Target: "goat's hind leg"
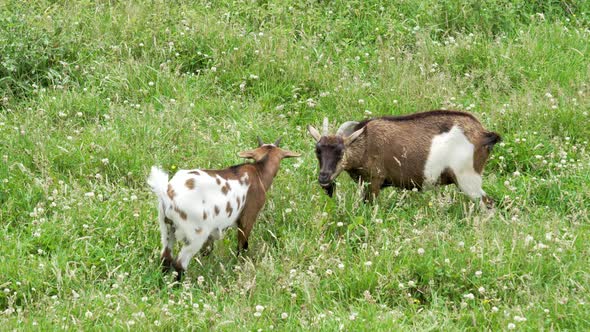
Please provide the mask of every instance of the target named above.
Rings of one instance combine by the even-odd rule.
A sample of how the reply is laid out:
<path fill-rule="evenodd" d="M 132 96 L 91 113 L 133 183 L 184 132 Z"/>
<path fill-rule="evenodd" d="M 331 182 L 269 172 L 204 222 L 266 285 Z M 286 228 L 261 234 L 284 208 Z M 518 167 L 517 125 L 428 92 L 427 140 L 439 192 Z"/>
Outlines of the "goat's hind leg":
<path fill-rule="evenodd" d="M 160 206 L 159 213 L 159 220 L 161 235 L 162 249 L 161 256 L 161 260 L 162 268 L 163 272 L 168 272 L 172 266 L 174 261 L 173 257 L 172 252 L 175 242 L 175 230 L 174 226 L 173 221 L 165 216 L 165 212 L 163 206 Z"/>
<path fill-rule="evenodd" d="M 211 233 L 204 244 L 200 250 L 200 254 L 203 256 L 208 256 L 213 250 L 215 241 L 221 239 L 222 237 L 222 232 L 219 228 L 215 228 Z"/>
<path fill-rule="evenodd" d="M 187 243 L 181 250 L 178 256 L 178 260 L 174 263 L 174 267 L 177 273 L 177 279 L 179 282 L 184 272 L 187 268 L 190 261 L 194 256 L 203 246 L 203 245 L 210 235 L 206 232 L 198 233 L 194 232 L 196 233 L 187 238 Z"/>

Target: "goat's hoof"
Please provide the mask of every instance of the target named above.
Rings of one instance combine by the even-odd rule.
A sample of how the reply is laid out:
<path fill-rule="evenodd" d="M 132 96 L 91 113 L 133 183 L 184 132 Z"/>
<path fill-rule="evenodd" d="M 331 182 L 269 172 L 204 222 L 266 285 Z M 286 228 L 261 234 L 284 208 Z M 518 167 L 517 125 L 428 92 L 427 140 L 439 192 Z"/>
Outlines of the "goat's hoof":
<path fill-rule="evenodd" d="M 178 282 L 181 282 L 184 272 L 182 269 L 174 271 L 176 272 L 175 280 Z"/>
<path fill-rule="evenodd" d="M 495 203 L 493 199 L 488 196 L 483 196 L 481 199 L 482 204 L 485 208 L 489 210 L 493 210 L 495 206 Z"/>
<path fill-rule="evenodd" d="M 165 257 L 161 259 L 161 268 L 163 273 L 166 273 L 170 271 L 173 265 L 173 261 L 168 258 Z"/>
<path fill-rule="evenodd" d="M 209 246 L 204 248 L 200 251 L 201 255 L 201 256 L 205 257 L 209 256 L 212 252 L 213 250 L 213 246 Z"/>
<path fill-rule="evenodd" d="M 181 264 L 178 262 L 174 262 L 173 265 L 176 275 L 176 281 L 180 282 L 185 271 Z"/>

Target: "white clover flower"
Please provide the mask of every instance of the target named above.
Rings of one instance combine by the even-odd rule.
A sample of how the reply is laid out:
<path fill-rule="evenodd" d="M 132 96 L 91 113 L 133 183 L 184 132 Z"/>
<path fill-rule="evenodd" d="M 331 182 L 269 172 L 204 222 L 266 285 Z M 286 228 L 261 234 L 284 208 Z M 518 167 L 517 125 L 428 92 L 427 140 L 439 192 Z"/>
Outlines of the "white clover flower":
<path fill-rule="evenodd" d="M 510 331 L 511 330 L 515 329 L 515 327 L 516 327 L 514 323 L 509 323 L 507 327 Z"/>
<path fill-rule="evenodd" d="M 372 262 L 371 261 L 367 261 L 363 264 L 368 267 L 371 266 L 372 266 Z"/>
<path fill-rule="evenodd" d="M 261 305 L 256 305 L 255 310 L 257 311 L 255 312 L 260 312 L 264 311 L 265 307 Z"/>
<path fill-rule="evenodd" d="M 469 294 L 464 294 L 463 297 L 470 300 L 472 300 L 476 297 L 471 293 L 467 293 Z"/>
<path fill-rule="evenodd" d="M 482 275 L 482 271 L 476 271 L 475 274 L 476 277 L 481 277 Z"/>
<path fill-rule="evenodd" d="M 485 292 L 485 288 L 484 287 L 480 287 L 479 286 L 478 291 L 480 294 L 484 294 Z"/>
<path fill-rule="evenodd" d="M 417 251 L 417 252 L 419 255 L 423 255 L 425 252 L 426 251 L 422 248 L 419 248 Z"/>
<path fill-rule="evenodd" d="M 498 310 L 500 309 L 495 306 L 494 305 L 491 309 L 493 313 L 494 311 L 494 313 L 500 311 Z"/>
<path fill-rule="evenodd" d="M 281 315 L 281 317 L 283 320 L 288 318 L 288 314 L 285 312 L 284 311 Z"/>

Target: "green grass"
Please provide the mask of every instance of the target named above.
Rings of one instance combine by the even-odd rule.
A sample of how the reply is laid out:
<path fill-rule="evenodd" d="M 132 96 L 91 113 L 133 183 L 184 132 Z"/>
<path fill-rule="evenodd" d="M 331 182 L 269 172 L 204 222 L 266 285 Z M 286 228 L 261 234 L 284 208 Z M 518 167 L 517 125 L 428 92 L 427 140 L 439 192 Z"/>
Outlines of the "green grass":
<path fill-rule="evenodd" d="M 162 3 L 158 1 L 47 1 L 25 2 L 9 0 L 0 3 L 0 230 L 2 245 L 0 260 L 0 321 L 3 330 L 97 329 L 102 330 L 260 330 L 506 330 L 513 326 L 518 330 L 590 330 L 589 278 L 590 134 L 590 4 L 582 0 L 523 1 L 227 1 Z M 357 187 L 345 174 L 340 177 L 336 199 L 329 199 L 317 184 L 317 169 L 312 140 L 304 129 L 309 123 L 318 126 L 326 115 L 334 128 L 343 121 L 387 114 L 402 114 L 437 108 L 461 109 L 475 113 L 486 127 L 503 135 L 486 169 L 484 188 L 499 203 L 493 215 L 480 210 L 453 186 L 420 193 L 387 188 L 372 207 L 361 202 Z M 303 157 L 284 161 L 250 239 L 250 251 L 237 258 L 235 230 L 229 231 L 210 256 L 191 263 L 183 284 L 176 287 L 171 276 L 160 274 L 156 200 L 144 182 L 151 165 L 161 165 L 169 171 L 185 168 L 220 168 L 240 163 L 237 152 L 255 147 L 257 134 L 269 142 L 284 134 L 283 144 Z M 265 307 L 258 316 L 256 306 Z"/>

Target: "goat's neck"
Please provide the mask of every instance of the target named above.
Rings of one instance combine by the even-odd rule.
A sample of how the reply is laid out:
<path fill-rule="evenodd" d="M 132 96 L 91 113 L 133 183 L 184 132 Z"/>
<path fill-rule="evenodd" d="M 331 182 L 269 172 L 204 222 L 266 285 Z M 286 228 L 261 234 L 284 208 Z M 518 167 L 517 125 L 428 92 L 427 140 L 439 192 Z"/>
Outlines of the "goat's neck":
<path fill-rule="evenodd" d="M 258 178 L 259 184 L 263 186 L 264 193 L 270 188 L 270 187 L 279 169 L 280 163 L 280 159 L 276 157 L 272 156 L 268 156 L 267 158 L 256 164 L 256 177 Z"/>
<path fill-rule="evenodd" d="M 347 147 L 346 152 L 346 160 L 345 169 L 355 169 L 362 168 L 366 161 L 366 151 L 365 142 L 364 138 L 360 138 Z"/>

